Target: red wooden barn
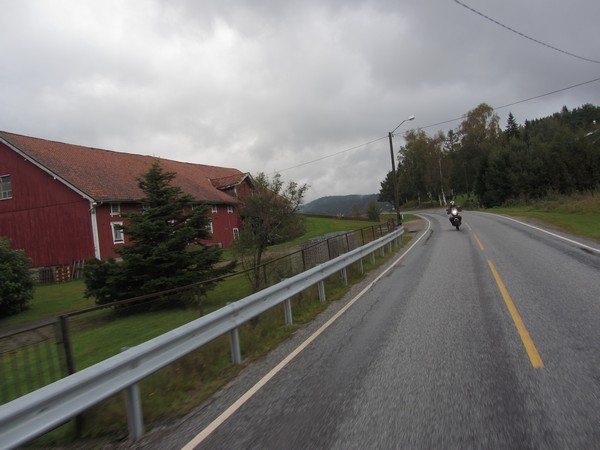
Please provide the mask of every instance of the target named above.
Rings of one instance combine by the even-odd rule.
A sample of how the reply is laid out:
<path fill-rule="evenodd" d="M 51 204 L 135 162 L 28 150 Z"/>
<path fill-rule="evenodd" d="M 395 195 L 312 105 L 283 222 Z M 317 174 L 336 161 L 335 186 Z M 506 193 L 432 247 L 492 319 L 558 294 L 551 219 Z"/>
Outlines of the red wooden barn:
<path fill-rule="evenodd" d="M 139 208 L 143 193 L 138 187 L 136 178 L 146 173 L 156 158 L 62 143 L 0 131 L 0 237 L 10 237 L 12 247 L 23 249 L 35 267 L 67 265 L 91 258 L 104 259 L 117 256 L 115 248 L 126 243 L 127 238 L 114 225 L 123 223 L 122 213 Z M 174 183 L 198 202 L 212 206 L 212 240 L 207 243 L 229 247 L 239 233 L 240 221 L 238 210 L 240 200 L 252 187 L 252 176 L 237 169 L 179 162 L 160 158 L 163 170 L 177 173 Z"/>

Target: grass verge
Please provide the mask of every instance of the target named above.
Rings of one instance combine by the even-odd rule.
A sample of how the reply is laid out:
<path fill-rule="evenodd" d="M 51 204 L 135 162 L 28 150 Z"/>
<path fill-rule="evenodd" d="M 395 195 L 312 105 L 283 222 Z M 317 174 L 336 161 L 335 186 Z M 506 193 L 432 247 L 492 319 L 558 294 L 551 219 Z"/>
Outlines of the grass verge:
<path fill-rule="evenodd" d="M 600 242 L 600 194 L 588 193 L 566 197 L 558 196 L 531 204 L 516 204 L 500 208 L 491 208 L 489 212 L 527 218 L 552 226 L 571 234 L 591 239 Z"/>

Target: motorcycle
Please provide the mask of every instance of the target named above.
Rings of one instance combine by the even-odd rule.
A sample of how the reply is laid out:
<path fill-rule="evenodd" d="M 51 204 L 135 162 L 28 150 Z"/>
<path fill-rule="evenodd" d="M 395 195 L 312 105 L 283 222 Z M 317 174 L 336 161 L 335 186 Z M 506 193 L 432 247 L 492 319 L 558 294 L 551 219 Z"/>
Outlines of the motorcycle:
<path fill-rule="evenodd" d="M 453 206 L 448 209 L 447 214 L 451 214 L 450 215 L 449 219 L 451 224 L 458 230 L 462 222 L 462 218 L 460 214 L 460 210 L 457 206 Z"/>

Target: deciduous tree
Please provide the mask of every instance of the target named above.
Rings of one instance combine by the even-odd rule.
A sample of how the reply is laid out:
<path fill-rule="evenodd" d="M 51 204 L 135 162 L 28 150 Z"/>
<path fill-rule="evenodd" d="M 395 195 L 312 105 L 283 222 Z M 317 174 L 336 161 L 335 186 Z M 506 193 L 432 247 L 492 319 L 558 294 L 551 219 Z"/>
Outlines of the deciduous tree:
<path fill-rule="evenodd" d="M 236 243 L 236 248 L 245 266 L 250 268 L 252 273 L 251 281 L 253 290 L 258 292 L 264 284 L 261 280 L 260 272 L 264 254 L 268 246 L 284 242 L 300 235 L 304 232 L 303 218 L 296 213 L 302 204 L 308 185 L 300 185 L 293 181 L 285 185 L 281 178 L 280 174 L 275 174 L 271 180 L 263 173 L 259 173 L 254 180 L 254 190 L 244 199 L 244 203 L 241 209 L 242 225 L 240 236 Z"/>

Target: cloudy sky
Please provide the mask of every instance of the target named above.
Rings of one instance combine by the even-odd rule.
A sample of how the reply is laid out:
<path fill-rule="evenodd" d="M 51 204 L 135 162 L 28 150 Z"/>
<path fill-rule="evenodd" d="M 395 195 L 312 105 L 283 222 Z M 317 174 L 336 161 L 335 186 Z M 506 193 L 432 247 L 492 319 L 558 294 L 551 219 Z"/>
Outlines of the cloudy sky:
<path fill-rule="evenodd" d="M 307 201 L 327 195 L 376 193 L 391 166 L 387 133 L 412 114 L 416 120 L 404 123 L 393 142 L 396 150 L 403 142 L 402 133 L 410 128 L 422 128 L 430 134 L 457 128 L 463 115 L 484 101 L 497 109 L 503 128 L 509 111 L 520 123 L 588 103 L 600 105 L 600 1 L 496 0 L 378 0 L 0 0 L 0 130 L 58 141 L 198 163 L 230 167 L 255 174 L 280 172 L 284 179 L 310 184 Z"/>

